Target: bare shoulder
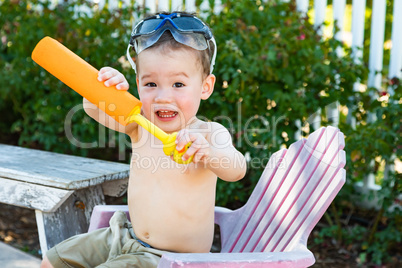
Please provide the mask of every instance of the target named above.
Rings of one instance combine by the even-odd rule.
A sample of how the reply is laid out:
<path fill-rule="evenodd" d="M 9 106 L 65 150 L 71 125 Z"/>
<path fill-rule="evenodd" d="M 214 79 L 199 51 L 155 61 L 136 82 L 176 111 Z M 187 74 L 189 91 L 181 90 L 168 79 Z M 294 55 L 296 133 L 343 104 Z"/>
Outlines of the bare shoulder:
<path fill-rule="evenodd" d="M 226 129 L 224 126 L 219 123 L 211 121 L 205 121 L 198 119 L 196 120 L 195 120 L 189 125 L 189 129 L 193 129 L 208 130 L 213 130 Z"/>
<path fill-rule="evenodd" d="M 229 133 L 229 132 L 226 127 L 225 127 L 219 123 L 215 122 L 208 122 L 206 123 L 210 124 L 212 130 L 223 130 L 228 133 Z"/>
<path fill-rule="evenodd" d="M 227 142 L 231 142 L 232 138 L 230 133 L 226 127 L 225 127 L 221 124 L 216 122 L 208 121 L 197 120 L 197 122 L 193 123 L 190 127 L 191 129 L 195 129 L 199 131 L 200 133 L 204 133 L 207 140 L 211 141 L 221 141 L 218 143 L 222 143 L 222 141 Z"/>
<path fill-rule="evenodd" d="M 187 127 L 188 129 L 196 131 L 204 132 L 206 133 L 216 129 L 219 128 L 220 124 L 214 122 L 208 121 L 204 121 L 197 118 L 198 119 L 193 120 Z"/>

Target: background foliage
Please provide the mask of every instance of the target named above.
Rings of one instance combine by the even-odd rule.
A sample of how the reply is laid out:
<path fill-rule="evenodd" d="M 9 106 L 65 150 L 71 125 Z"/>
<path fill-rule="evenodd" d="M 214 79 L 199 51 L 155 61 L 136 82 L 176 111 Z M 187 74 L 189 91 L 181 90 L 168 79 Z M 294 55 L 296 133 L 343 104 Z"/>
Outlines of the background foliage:
<path fill-rule="evenodd" d="M 50 36 L 58 40 L 98 69 L 104 66 L 110 66 L 122 71 L 122 59 L 131 31 L 131 22 L 132 14 L 135 10 L 130 8 L 110 11 L 106 8 L 95 12 L 91 16 L 84 12 L 77 11 L 77 6 L 91 6 L 90 2 L 80 1 L 72 1 L 58 5 L 54 9 L 48 1 L 4 1 L 0 6 L 1 43 L 0 56 L 1 63 L 0 88 L 0 112 L 2 116 L 1 125 L 2 139 L 20 145 L 54 151 L 84 155 L 89 154 L 99 158 L 111 158 L 116 157 L 114 148 L 83 150 L 75 146 L 68 141 L 64 128 L 64 121 L 69 110 L 83 101 L 81 97 L 31 60 L 30 56 L 36 44 L 45 36 Z M 107 142 L 116 140 L 115 136 L 109 138 L 102 129 L 89 118 L 81 108 L 72 119 L 73 134 L 76 139 L 83 142 L 99 142 L 100 137 Z M 128 80 L 135 86 L 134 72 L 125 71 Z"/>
<path fill-rule="evenodd" d="M 241 206 L 250 194 L 271 154 L 283 147 L 291 144 L 297 131 L 296 120 L 300 120 L 304 136 L 314 130 L 311 124 L 318 107 L 322 110 L 321 119 L 323 125 L 331 123 L 332 118 L 324 115 L 328 107 L 338 102 L 341 108 L 340 129 L 346 134 L 347 172 L 347 183 L 321 221 L 321 226 L 313 237 L 312 246 L 321 245 L 326 238 L 332 238 L 340 249 L 352 245 L 361 263 L 371 262 L 378 264 L 396 261 L 390 259 L 401 245 L 401 213 L 400 208 L 390 209 L 401 190 L 399 173 L 384 169 L 385 164 L 401 158 L 399 141 L 401 130 L 400 120 L 401 84 L 398 78 L 389 79 L 388 84 L 396 93 L 391 96 L 386 90 L 370 89 L 360 92 L 353 92 L 353 83 L 367 80 L 367 69 L 365 65 L 356 65 L 350 57 L 350 48 L 333 39 L 322 39 L 307 18 L 296 12 L 294 3 L 235 1 L 222 1 L 225 7 L 219 15 L 207 11 L 206 20 L 213 29 L 218 45 L 218 55 L 215 71 L 217 78 L 215 92 L 211 98 L 202 104 L 199 115 L 203 118 L 220 122 L 231 131 L 234 144 L 250 159 L 247 177 L 238 183 L 218 182 L 217 204 L 234 208 Z M 130 148 L 126 139 L 120 135 L 106 130 L 90 119 L 80 107 L 82 98 L 33 62 L 29 56 L 37 42 L 47 34 L 57 39 L 98 69 L 104 66 L 111 66 L 123 72 L 131 85 L 130 91 L 135 94 L 135 75 L 123 57 L 131 30 L 133 16 L 145 12 L 136 6 L 110 11 L 106 8 L 97 10 L 91 1 L 69 1 L 53 7 L 46 1 L 0 1 L 0 98 L 0 142 L 64 153 L 82 155 L 114 161 L 129 161 Z M 364 210 L 357 205 L 362 198 L 373 198 L 371 194 L 359 197 L 353 185 L 371 171 L 381 178 L 387 173 L 389 179 L 377 181 L 383 188 L 378 194 L 382 201 L 378 210 Z M 76 106 L 78 110 L 71 122 L 74 137 L 83 142 L 96 142 L 92 149 L 78 148 L 67 139 L 64 128 L 64 122 L 69 111 Z M 356 128 L 351 127 L 346 120 L 347 111 L 358 119 Z M 369 114 L 376 114 L 378 120 L 371 122 L 367 119 Z M 77 5 L 92 11 L 92 15 L 78 10 Z M 346 56 L 339 57 L 336 50 L 342 50 Z M 373 158 L 374 164 L 368 165 Z"/>

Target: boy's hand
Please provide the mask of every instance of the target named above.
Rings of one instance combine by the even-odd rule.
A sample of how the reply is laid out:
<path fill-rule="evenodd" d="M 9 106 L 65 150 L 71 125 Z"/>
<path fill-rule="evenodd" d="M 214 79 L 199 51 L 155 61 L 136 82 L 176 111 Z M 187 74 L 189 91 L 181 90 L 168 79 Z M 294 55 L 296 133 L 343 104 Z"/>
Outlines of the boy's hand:
<path fill-rule="evenodd" d="M 109 67 L 105 67 L 101 68 L 98 74 L 98 81 L 103 82 L 106 87 L 114 86 L 119 90 L 127 90 L 129 89 L 129 85 L 123 74 L 120 73 L 120 72 L 113 68 Z"/>
<path fill-rule="evenodd" d="M 193 163 L 203 162 L 206 163 L 208 159 L 210 152 L 210 146 L 208 142 L 202 134 L 198 133 L 192 131 L 187 129 L 182 129 L 184 130 L 179 131 L 176 138 L 176 150 L 180 152 L 188 144 L 186 143 L 192 142 L 191 146 L 187 149 L 182 158 L 184 162 L 194 154 Z"/>

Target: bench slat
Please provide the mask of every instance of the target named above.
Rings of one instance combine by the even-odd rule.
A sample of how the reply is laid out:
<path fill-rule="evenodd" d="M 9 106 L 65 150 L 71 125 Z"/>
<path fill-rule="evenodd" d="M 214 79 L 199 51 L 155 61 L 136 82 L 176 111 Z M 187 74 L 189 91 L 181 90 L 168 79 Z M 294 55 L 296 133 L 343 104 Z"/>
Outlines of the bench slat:
<path fill-rule="evenodd" d="M 74 191 L 69 190 L 65 190 L 38 185 L 8 179 L 0 177 L 0 203 L 4 203 L 8 204 L 27 208 L 40 210 L 46 212 L 54 212 Z"/>
<path fill-rule="evenodd" d="M 2 152 L 0 156 L 0 176 L 21 181 L 67 189 L 79 189 L 102 183 L 109 180 L 124 179 L 129 177 L 129 165 L 106 161 L 56 153 L 13 146 L 0 144 L 0 151 Z"/>

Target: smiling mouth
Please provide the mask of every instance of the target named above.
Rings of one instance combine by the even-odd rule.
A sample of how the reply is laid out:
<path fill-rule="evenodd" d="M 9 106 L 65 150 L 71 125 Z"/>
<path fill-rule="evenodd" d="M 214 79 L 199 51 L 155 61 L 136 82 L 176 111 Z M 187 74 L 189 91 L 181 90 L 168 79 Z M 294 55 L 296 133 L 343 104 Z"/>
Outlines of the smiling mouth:
<path fill-rule="evenodd" d="M 161 111 L 156 111 L 157 116 L 163 118 L 172 118 L 176 116 L 179 113 L 175 111 L 163 110 L 159 110 Z"/>

